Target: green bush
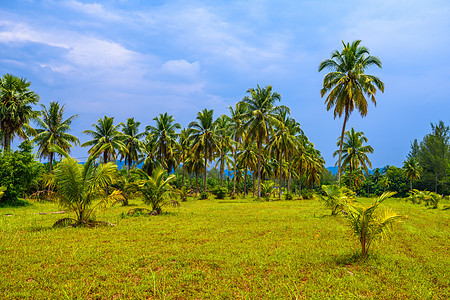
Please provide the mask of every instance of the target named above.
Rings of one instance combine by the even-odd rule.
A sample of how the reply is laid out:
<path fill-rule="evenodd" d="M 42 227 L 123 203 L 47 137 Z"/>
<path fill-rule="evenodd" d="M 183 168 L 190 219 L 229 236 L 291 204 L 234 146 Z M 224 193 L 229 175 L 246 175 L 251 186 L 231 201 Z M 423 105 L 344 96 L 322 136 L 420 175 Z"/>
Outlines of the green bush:
<path fill-rule="evenodd" d="M 228 193 L 228 189 L 224 187 L 216 187 L 212 192 L 213 196 L 214 194 L 217 199 L 224 199 L 227 193 Z"/>
<path fill-rule="evenodd" d="M 12 151 L 0 152 L 0 186 L 4 186 L 6 189 L 3 196 L 0 200 L 0 203 L 7 203 L 11 204 L 18 203 L 19 198 L 24 198 L 26 194 L 33 192 L 32 189 L 37 184 L 37 180 L 45 171 L 44 165 L 36 161 L 34 156 L 25 143 L 22 143 L 20 151 Z"/>
<path fill-rule="evenodd" d="M 203 200 L 208 199 L 209 193 L 205 191 L 202 191 L 200 194 L 200 199 Z"/>
<path fill-rule="evenodd" d="M 293 194 L 291 193 L 286 193 L 285 196 L 285 200 L 292 200 L 293 198 Z"/>
<path fill-rule="evenodd" d="M 301 191 L 302 199 L 312 199 L 313 197 L 313 193 L 314 195 L 313 191 L 312 191 L 308 189 L 304 189 Z"/>

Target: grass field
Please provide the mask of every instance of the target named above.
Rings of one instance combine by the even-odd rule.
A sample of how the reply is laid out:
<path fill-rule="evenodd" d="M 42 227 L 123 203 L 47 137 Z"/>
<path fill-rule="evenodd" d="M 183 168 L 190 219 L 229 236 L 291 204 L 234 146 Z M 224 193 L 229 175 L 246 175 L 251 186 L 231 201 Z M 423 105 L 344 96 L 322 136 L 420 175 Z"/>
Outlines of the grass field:
<path fill-rule="evenodd" d="M 115 206 L 99 213 L 97 219 L 115 223 L 116 227 L 90 228 L 51 228 L 53 223 L 68 214 L 38 214 L 59 211 L 58 205 L 36 203 L 31 206 L 18 208 L 0 208 L 0 299 L 276 299 L 450 299 L 450 210 L 428 209 L 422 205 L 407 203 L 400 199 L 389 199 L 383 205 L 409 218 L 398 225 L 388 241 L 374 245 L 370 257 L 365 261 L 358 259 L 359 245 L 342 216 L 331 217 L 328 210 L 317 200 L 259 202 L 248 198 L 233 200 L 188 200 L 178 208 L 166 207 L 166 213 L 159 216 L 120 217 L 122 213 L 134 207 L 146 207 L 138 201 L 131 202 L 131 207 Z M 358 199 L 365 204 L 371 203 L 371 199 Z"/>

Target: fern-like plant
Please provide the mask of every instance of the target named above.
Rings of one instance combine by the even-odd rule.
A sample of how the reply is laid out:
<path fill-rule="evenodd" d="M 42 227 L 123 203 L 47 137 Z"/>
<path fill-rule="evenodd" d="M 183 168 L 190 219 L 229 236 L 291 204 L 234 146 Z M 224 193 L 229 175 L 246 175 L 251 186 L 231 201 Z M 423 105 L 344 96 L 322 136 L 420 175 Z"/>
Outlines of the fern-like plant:
<path fill-rule="evenodd" d="M 346 204 L 347 218 L 354 234 L 359 240 L 361 245 L 362 257 L 366 258 L 371 245 L 378 237 L 386 237 L 390 231 L 393 224 L 399 221 L 404 217 L 397 214 L 390 209 L 386 209 L 382 212 L 378 212 L 377 209 L 381 203 L 395 194 L 395 192 L 385 192 L 371 205 L 367 207 L 363 207 L 352 204 Z"/>
<path fill-rule="evenodd" d="M 336 185 L 323 185 L 322 188 L 324 195 L 320 195 L 320 199 L 325 202 L 325 206 L 331 209 L 331 215 L 333 216 L 337 215 L 341 211 L 342 211 L 347 204 L 355 200 L 355 193 L 348 189 L 344 187 L 340 187 Z"/>

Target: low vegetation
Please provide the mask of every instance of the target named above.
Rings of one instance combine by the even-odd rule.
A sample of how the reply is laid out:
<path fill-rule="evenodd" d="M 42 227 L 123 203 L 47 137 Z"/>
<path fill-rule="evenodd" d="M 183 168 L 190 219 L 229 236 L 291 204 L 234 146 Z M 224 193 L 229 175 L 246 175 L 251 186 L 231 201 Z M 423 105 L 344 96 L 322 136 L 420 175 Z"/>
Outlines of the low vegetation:
<path fill-rule="evenodd" d="M 97 218 L 117 225 L 115 227 L 89 228 L 52 228 L 52 224 L 62 217 L 72 217 L 72 213 L 62 212 L 56 203 L 35 203 L 29 207 L 0 208 L 0 258 L 2 262 L 0 288 L 0 299 L 30 298 L 35 299 L 282 299 L 448 299 L 450 295 L 449 277 L 450 261 L 448 254 L 450 216 L 448 210 L 428 209 L 422 205 L 412 205 L 401 199 L 392 198 L 384 200 L 383 205 L 409 218 L 396 226 L 388 243 L 380 243 L 369 252 L 368 259 L 362 260 L 360 254 L 360 242 L 354 237 L 345 214 L 331 218 L 318 199 L 286 201 L 256 201 L 252 197 L 220 200 L 197 200 L 190 197 L 179 207 L 167 206 L 161 215 L 154 216 L 142 215 L 133 217 L 126 216 L 130 208 L 119 205 L 97 212 Z M 371 205 L 375 199 L 357 198 L 357 203 L 363 207 Z M 130 200 L 129 206 L 152 209 L 139 200 Z M 445 199 L 442 204 L 448 205 L 449 201 Z"/>

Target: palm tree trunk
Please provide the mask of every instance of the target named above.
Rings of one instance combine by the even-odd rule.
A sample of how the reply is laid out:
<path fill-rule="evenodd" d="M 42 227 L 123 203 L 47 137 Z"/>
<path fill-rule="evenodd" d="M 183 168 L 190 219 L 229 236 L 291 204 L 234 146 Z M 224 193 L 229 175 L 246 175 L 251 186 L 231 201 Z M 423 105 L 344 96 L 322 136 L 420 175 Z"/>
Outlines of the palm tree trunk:
<path fill-rule="evenodd" d="M 103 154 L 103 159 L 105 164 L 106 164 L 108 159 L 108 155 L 107 151 L 104 151 Z"/>
<path fill-rule="evenodd" d="M 281 200 L 281 195 L 282 179 L 282 156 L 280 152 L 279 165 L 279 200 Z"/>
<path fill-rule="evenodd" d="M 4 131 L 4 144 L 3 144 L 5 152 L 6 152 L 10 150 L 11 138 L 11 133 L 7 131 Z"/>
<path fill-rule="evenodd" d="M 410 190 L 412 193 L 412 178 L 410 181 Z"/>
<path fill-rule="evenodd" d="M 52 152 L 50 152 L 49 155 L 49 175 L 52 171 L 52 169 L 53 159 L 54 153 Z"/>
<path fill-rule="evenodd" d="M 338 186 L 340 186 L 341 170 L 341 161 L 343 144 L 344 134 L 347 121 L 349 117 L 348 113 L 348 109 L 346 107 L 345 112 L 344 121 L 341 134 L 340 141 L 339 155 L 338 164 L 338 174 L 337 178 L 338 182 Z"/>
<path fill-rule="evenodd" d="M 185 172 L 184 164 L 183 163 L 182 170 L 182 188 L 184 186 Z"/>
<path fill-rule="evenodd" d="M 299 198 L 300 200 L 302 196 L 301 195 L 302 188 L 301 184 L 302 174 L 301 170 L 302 168 L 302 163 L 300 160 L 300 164 L 299 179 Z"/>
<path fill-rule="evenodd" d="M 245 168 L 245 172 L 244 187 L 244 196 L 247 195 L 247 168 Z"/>
<path fill-rule="evenodd" d="M 220 173 L 221 177 L 220 178 L 220 183 L 222 189 L 223 186 L 223 179 L 224 167 L 224 163 L 223 161 L 224 159 L 222 154 L 221 163 L 221 168 Z"/>
<path fill-rule="evenodd" d="M 237 148 L 236 146 L 234 153 L 235 151 L 234 156 L 234 168 L 233 185 L 233 196 L 235 196 L 236 192 L 236 175 L 237 171 L 236 173 L 237 165 Z"/>
<path fill-rule="evenodd" d="M 262 145 L 261 141 L 258 141 L 258 200 L 260 200 L 261 196 L 261 151 Z"/>
<path fill-rule="evenodd" d="M 205 145 L 205 160 L 204 175 L 204 190 L 206 193 L 207 181 L 207 149 Z"/>
<path fill-rule="evenodd" d="M 291 155 L 289 152 L 288 165 L 288 170 L 287 187 L 287 193 L 290 193 L 291 192 L 290 189 L 291 171 Z"/>
<path fill-rule="evenodd" d="M 252 187 L 253 191 L 253 198 L 255 195 L 256 179 L 255 175 L 255 171 L 252 172 L 253 188 Z"/>

